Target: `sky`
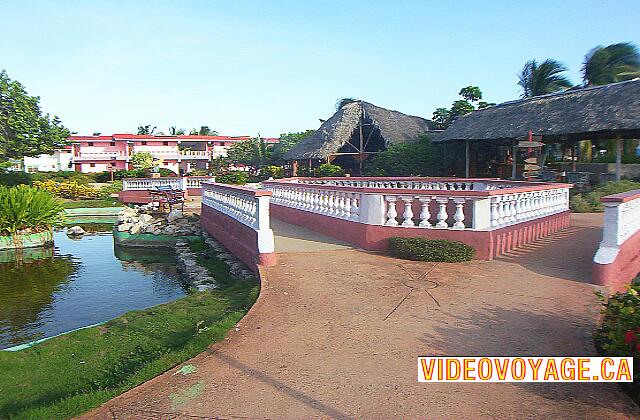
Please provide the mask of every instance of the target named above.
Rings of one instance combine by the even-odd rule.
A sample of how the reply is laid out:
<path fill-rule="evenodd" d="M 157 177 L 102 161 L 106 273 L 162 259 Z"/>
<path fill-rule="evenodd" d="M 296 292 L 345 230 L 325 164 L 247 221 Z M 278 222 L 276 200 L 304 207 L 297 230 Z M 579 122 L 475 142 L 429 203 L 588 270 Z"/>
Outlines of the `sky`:
<path fill-rule="evenodd" d="M 0 39 L 0 68 L 24 85 L 30 94 L 40 96 L 43 111 L 58 115 L 69 129 L 80 134 L 135 132 L 138 125 L 150 124 L 167 133 L 169 125 L 187 129 L 207 125 L 224 135 L 248 135 L 277 136 L 281 133 L 315 129 L 334 112 L 337 98 L 353 97 L 408 114 L 430 118 L 435 108 L 450 106 L 463 86 L 480 86 L 486 101 L 499 103 L 520 97 L 517 74 L 527 60 L 553 58 L 567 65 L 569 79 L 578 84 L 584 55 L 594 46 L 622 42 L 640 43 L 640 1 L 412 1 L 308 0 L 288 1 L 246 0 L 62 1 L 0 0 L 2 31 Z"/>

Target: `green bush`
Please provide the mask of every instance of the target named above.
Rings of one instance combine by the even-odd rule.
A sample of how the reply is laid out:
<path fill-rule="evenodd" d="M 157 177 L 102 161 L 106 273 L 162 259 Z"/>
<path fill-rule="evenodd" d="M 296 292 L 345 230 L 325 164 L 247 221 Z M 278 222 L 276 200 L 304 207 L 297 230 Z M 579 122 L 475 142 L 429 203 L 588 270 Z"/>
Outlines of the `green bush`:
<path fill-rule="evenodd" d="M 31 174 L 19 171 L 0 172 L 0 185 L 12 186 L 21 185 L 32 185 L 33 178 Z"/>
<path fill-rule="evenodd" d="M 216 182 L 227 184 L 231 184 L 240 185 L 246 184 L 249 180 L 249 175 L 247 172 L 237 171 L 233 171 L 228 173 L 216 176 Z"/>
<path fill-rule="evenodd" d="M 635 182 L 627 180 L 623 180 L 621 181 L 615 181 L 604 183 L 598 186 L 590 192 L 586 193 L 576 194 L 570 197 L 570 206 L 572 211 L 577 212 L 600 212 L 604 211 L 604 207 L 600 201 L 600 198 L 610 195 L 629 191 L 637 189 L 640 189 L 640 182 Z"/>
<path fill-rule="evenodd" d="M 206 176 L 208 175 L 208 171 L 206 169 L 198 168 L 194 168 L 190 170 L 188 175 L 191 176 Z"/>
<path fill-rule="evenodd" d="M 260 169 L 259 176 L 264 179 L 272 178 L 276 179 L 283 178 L 284 176 L 284 168 L 281 166 L 270 165 Z"/>
<path fill-rule="evenodd" d="M 112 183 L 108 185 L 102 186 L 99 191 L 100 197 L 100 198 L 104 199 L 108 198 L 113 194 L 119 193 L 122 189 L 123 188 L 123 184 L 122 180 L 117 180 Z"/>
<path fill-rule="evenodd" d="M 52 181 L 59 182 L 72 181 L 78 184 L 83 185 L 88 185 L 89 183 L 94 181 L 94 179 L 91 175 L 73 171 L 58 171 L 56 172 L 36 172 L 31 174 L 33 181 L 45 182 L 50 180 Z"/>
<path fill-rule="evenodd" d="M 475 248 L 458 241 L 440 240 L 429 239 L 420 237 L 410 238 L 393 237 L 389 239 L 389 247 L 393 255 L 399 258 L 421 261 L 444 262 L 457 262 L 468 261 L 472 259 L 475 253 Z"/>
<path fill-rule="evenodd" d="M 20 185 L 13 187 L 0 186 L 0 234 L 5 235 L 13 235 L 27 229 L 37 232 L 47 230 L 61 222 L 61 214 L 63 210 L 61 203 L 53 194 L 41 189 L 24 185 Z"/>
<path fill-rule="evenodd" d="M 318 168 L 316 172 L 318 177 L 340 177 L 344 175 L 344 171 L 340 166 L 327 163 L 321 164 Z"/>
<path fill-rule="evenodd" d="M 640 286 L 636 284 L 629 287 L 627 291 L 614 294 L 607 299 L 602 294 L 598 295 L 604 303 L 602 311 L 603 316 L 602 323 L 595 333 L 594 337 L 598 350 L 604 355 L 618 357 L 633 357 L 634 363 L 634 382 L 623 385 L 637 403 L 640 400 Z"/>

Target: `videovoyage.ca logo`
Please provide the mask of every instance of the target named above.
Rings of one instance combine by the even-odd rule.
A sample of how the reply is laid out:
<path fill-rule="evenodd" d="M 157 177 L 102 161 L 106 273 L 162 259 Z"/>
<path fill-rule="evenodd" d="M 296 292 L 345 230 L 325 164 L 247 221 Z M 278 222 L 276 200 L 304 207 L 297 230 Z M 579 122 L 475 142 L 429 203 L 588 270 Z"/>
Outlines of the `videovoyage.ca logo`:
<path fill-rule="evenodd" d="M 633 382 L 633 357 L 499 357 L 485 356 L 483 357 L 418 357 L 418 382 L 424 382 Z"/>

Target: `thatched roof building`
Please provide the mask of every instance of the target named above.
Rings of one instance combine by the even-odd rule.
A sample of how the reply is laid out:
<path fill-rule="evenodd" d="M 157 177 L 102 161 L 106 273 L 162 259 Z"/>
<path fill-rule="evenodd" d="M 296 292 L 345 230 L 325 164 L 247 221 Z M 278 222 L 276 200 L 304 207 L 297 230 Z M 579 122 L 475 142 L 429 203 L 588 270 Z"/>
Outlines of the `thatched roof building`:
<path fill-rule="evenodd" d="M 442 133 L 435 138 L 436 143 L 457 140 L 510 140 L 525 137 L 530 130 L 536 135 L 542 135 L 542 140 L 550 142 L 621 138 L 640 138 L 640 78 L 628 81 L 594 87 L 579 89 L 503 103 L 486 109 L 478 110 L 459 118 Z"/>
<path fill-rule="evenodd" d="M 283 156 L 288 160 L 329 160 L 341 155 L 363 156 L 386 149 L 387 145 L 414 141 L 419 135 L 429 132 L 432 127 L 432 122 L 420 117 L 407 115 L 396 111 L 385 109 L 363 101 L 356 101 L 346 105 L 336 112 L 333 116 L 323 123 L 313 135 L 299 143 Z"/>

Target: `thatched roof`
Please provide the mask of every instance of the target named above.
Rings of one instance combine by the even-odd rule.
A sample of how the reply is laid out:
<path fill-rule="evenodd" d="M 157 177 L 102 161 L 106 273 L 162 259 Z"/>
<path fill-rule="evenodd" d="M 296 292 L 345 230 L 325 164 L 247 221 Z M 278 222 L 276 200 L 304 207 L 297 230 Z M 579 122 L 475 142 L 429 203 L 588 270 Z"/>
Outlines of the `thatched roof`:
<path fill-rule="evenodd" d="M 309 159 L 323 159 L 339 151 L 351 138 L 361 119 L 370 118 L 384 140 L 385 145 L 414 141 L 418 136 L 427 132 L 431 129 L 432 125 L 430 121 L 420 117 L 407 115 L 396 111 L 385 109 L 363 101 L 356 101 L 346 105 L 335 113 L 332 117 L 325 121 L 313 135 L 302 141 L 285 154 L 284 158 L 288 160 Z"/>
<path fill-rule="evenodd" d="M 503 103 L 486 109 L 478 110 L 459 118 L 433 141 L 440 142 L 455 140 L 503 140 L 524 137 L 531 130 L 535 134 L 542 135 L 544 141 L 554 141 L 592 139 L 610 139 L 619 135 L 623 138 L 640 138 L 640 78 L 628 81 L 600 86 L 574 90 Z"/>

